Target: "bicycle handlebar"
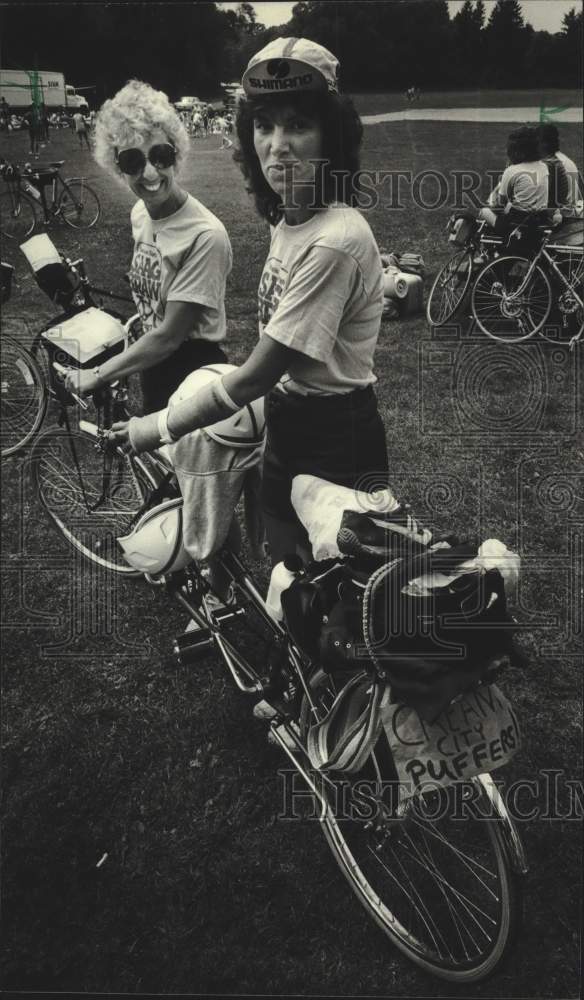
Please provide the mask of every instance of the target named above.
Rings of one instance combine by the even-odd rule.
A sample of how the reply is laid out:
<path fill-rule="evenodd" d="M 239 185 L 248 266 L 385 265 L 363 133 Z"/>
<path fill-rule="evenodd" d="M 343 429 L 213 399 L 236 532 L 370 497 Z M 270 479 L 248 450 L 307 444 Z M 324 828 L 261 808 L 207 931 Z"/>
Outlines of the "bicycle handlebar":
<path fill-rule="evenodd" d="M 53 367 L 64 379 L 70 371 L 74 371 L 75 369 L 67 367 L 53 360 Z M 90 407 L 88 403 L 80 397 L 71 391 L 67 390 L 73 399 L 80 405 L 82 409 L 86 410 Z"/>

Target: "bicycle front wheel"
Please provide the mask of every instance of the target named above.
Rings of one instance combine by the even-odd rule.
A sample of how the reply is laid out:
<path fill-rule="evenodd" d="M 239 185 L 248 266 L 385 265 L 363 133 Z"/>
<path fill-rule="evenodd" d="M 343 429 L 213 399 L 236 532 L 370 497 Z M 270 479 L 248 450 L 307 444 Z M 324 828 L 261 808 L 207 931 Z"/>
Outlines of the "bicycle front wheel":
<path fill-rule="evenodd" d="M 61 194 L 58 205 L 58 212 L 69 226 L 76 229 L 88 229 L 94 226 L 99 219 L 101 208 L 99 200 L 96 194 L 83 178 L 68 179 L 66 185 Z"/>
<path fill-rule="evenodd" d="M 472 276 L 473 264 L 472 254 L 466 250 L 460 250 L 455 253 L 440 270 L 433 283 L 428 299 L 426 311 L 428 323 L 432 326 L 441 326 L 451 319 L 461 304 L 467 293 Z"/>
<path fill-rule="evenodd" d="M 0 434 L 2 458 L 14 454 L 25 447 L 35 435 L 42 423 L 47 408 L 48 396 L 45 383 L 39 366 L 27 350 L 11 337 L 4 337 L 1 342 L 0 352 L 1 364 L 1 427 Z"/>
<path fill-rule="evenodd" d="M 414 796 L 399 805 L 396 777 L 387 736 L 383 733 L 361 772 L 350 776 L 313 774 L 314 783 L 328 805 L 323 817 L 323 829 L 333 855 L 362 905 L 396 947 L 418 966 L 437 977 L 462 984 L 476 982 L 492 974 L 510 947 L 520 920 L 519 878 L 511 869 L 503 828 L 511 822 L 504 811 L 493 815 L 493 799 L 488 793 L 488 776 Z M 330 676 L 319 670 L 311 680 L 312 709 L 304 697 L 300 720 L 304 740 L 311 720 L 319 720 L 337 693 Z"/>
<path fill-rule="evenodd" d="M 19 242 L 25 239 L 34 229 L 36 222 L 36 209 L 31 199 L 21 193 L 17 196 L 6 190 L 0 196 L 0 231 L 2 236 L 9 240 Z"/>
<path fill-rule="evenodd" d="M 138 574 L 125 560 L 116 538 L 127 533 L 159 480 L 142 459 L 128 456 L 119 449 L 109 455 L 98 448 L 96 431 L 50 428 L 36 441 L 32 455 L 33 483 L 43 505 L 53 522 L 69 543 L 91 561 L 117 573 L 130 576 Z"/>
<path fill-rule="evenodd" d="M 552 305 L 552 296 L 550 283 L 545 273 L 539 265 L 535 265 L 530 276 L 527 275 L 533 263 L 522 257 L 500 257 L 485 266 L 479 274 L 474 285 L 471 301 L 473 316 L 482 332 L 499 342 L 508 343 L 520 342 L 532 336 L 542 328 L 549 316 Z"/>

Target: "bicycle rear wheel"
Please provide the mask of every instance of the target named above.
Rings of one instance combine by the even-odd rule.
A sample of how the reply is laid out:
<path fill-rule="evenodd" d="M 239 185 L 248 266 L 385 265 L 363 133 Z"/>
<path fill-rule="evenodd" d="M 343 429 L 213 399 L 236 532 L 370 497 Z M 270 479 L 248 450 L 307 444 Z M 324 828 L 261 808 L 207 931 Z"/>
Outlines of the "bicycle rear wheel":
<path fill-rule="evenodd" d="M 26 238 L 34 229 L 36 222 L 36 210 L 32 201 L 25 194 L 13 195 L 9 190 L 0 194 L 0 231 L 2 236 L 9 240 L 19 242 Z"/>
<path fill-rule="evenodd" d="M 87 229 L 93 227 L 99 218 L 101 209 L 99 199 L 93 190 L 87 183 L 84 178 L 74 178 L 68 180 L 61 194 L 58 205 L 58 212 L 69 226 L 76 229 Z"/>
<path fill-rule="evenodd" d="M 531 337 L 543 327 L 549 316 L 552 305 L 552 295 L 549 280 L 540 266 L 536 264 L 526 285 L 525 281 L 531 262 L 524 257 L 499 257 L 485 266 L 479 274 L 473 288 L 471 301 L 473 316 L 481 330 L 491 338 L 504 343 L 517 343 Z"/>
<path fill-rule="evenodd" d="M 458 250 L 441 269 L 435 279 L 429 295 L 426 310 L 428 323 L 432 326 L 439 326 L 449 321 L 458 309 L 466 295 L 471 279 L 473 267 L 473 256 L 468 250 Z"/>
<path fill-rule="evenodd" d="M 35 435 L 42 423 L 46 412 L 48 397 L 45 383 L 39 366 L 27 350 L 11 337 L 3 337 L 0 346 L 1 368 L 1 427 L 0 434 L 2 458 L 12 455 L 25 447 Z"/>
<path fill-rule="evenodd" d="M 109 456 L 112 465 L 108 472 L 108 455 L 96 447 L 97 436 L 94 427 L 91 432 L 83 428 L 71 432 L 63 428 L 50 428 L 36 441 L 32 455 L 33 482 L 42 503 L 54 523 L 70 544 L 92 562 L 124 575 L 139 575 L 126 563 L 116 538 L 127 533 L 159 480 L 155 472 L 140 458 L 128 456 L 119 449 Z"/>
<path fill-rule="evenodd" d="M 388 739 L 384 732 L 363 769 L 351 777 L 312 775 L 317 787 L 330 806 L 322 820 L 325 835 L 336 861 L 363 906 L 396 947 L 421 968 L 440 978 L 459 983 L 477 982 L 491 974 L 507 953 L 518 927 L 521 909 L 518 876 L 512 871 L 505 836 L 511 823 L 502 804 L 494 810 L 488 775 L 445 789 L 415 795 L 398 808 L 395 776 Z M 318 720 L 331 704 L 337 691 L 330 676 L 319 670 L 310 682 Z M 300 716 L 301 733 L 305 740 L 312 714 L 305 695 Z"/>

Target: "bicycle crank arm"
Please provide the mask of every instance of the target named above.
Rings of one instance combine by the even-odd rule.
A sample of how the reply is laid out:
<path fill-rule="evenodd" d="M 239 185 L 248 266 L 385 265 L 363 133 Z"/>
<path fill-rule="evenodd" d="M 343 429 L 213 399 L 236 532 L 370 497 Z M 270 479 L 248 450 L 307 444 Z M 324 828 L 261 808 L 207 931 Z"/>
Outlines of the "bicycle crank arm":
<path fill-rule="evenodd" d="M 213 642 L 219 650 L 229 670 L 238 689 L 245 693 L 254 694 L 263 692 L 263 685 L 258 677 L 252 675 L 241 660 L 232 644 L 220 634 L 220 626 L 213 621 L 209 622 L 199 609 L 195 608 L 180 591 L 173 591 L 173 595 L 185 609 L 201 629 L 209 633 Z M 242 613 L 242 609 L 232 610 L 225 608 L 218 612 L 213 612 L 212 617 L 217 623 L 236 614 Z"/>

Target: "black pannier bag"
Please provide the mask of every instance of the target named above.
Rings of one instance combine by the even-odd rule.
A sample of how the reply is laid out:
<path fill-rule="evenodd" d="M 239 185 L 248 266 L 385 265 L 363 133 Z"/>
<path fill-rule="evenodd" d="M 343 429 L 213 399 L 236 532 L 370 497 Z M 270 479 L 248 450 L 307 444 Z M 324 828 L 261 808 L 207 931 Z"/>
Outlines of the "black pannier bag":
<path fill-rule="evenodd" d="M 427 721 L 434 721 L 452 700 L 482 681 L 491 682 L 511 658 L 517 663 L 519 658 L 513 644 L 516 623 L 507 608 L 504 580 L 499 568 L 465 568 L 464 564 L 476 562 L 477 546 L 466 545 L 452 548 L 440 548 L 409 559 L 398 559 L 377 569 L 369 579 L 363 599 L 363 637 L 371 660 L 386 676 L 391 687 L 392 701 L 411 705 Z"/>

